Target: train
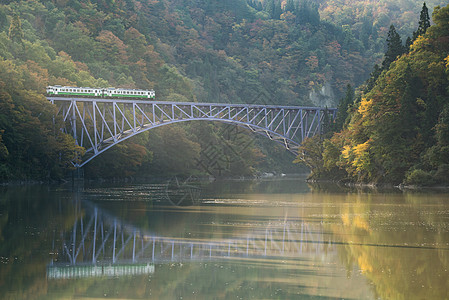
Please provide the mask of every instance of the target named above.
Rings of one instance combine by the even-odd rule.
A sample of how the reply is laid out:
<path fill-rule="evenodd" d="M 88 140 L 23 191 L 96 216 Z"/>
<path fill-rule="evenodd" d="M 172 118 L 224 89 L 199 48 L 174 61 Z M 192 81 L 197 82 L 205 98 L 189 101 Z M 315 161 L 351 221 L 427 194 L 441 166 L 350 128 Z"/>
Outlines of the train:
<path fill-rule="evenodd" d="M 67 86 L 53 85 L 55 86 L 47 86 L 46 93 L 50 96 L 78 96 L 91 97 L 114 98 L 134 98 L 155 99 L 155 91 L 153 90 L 128 89 L 122 88 L 116 88 L 112 87 L 106 88 L 75 87 Z"/>

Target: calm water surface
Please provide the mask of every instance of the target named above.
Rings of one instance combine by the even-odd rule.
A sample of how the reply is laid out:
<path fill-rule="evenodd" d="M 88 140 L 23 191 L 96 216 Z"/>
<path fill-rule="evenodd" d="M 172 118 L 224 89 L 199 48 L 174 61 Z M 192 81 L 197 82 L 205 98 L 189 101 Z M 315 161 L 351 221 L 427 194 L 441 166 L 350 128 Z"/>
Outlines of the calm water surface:
<path fill-rule="evenodd" d="M 8 187 L 0 189 L 0 299 L 311 299 L 449 299 L 449 193 L 414 193 L 346 190 L 333 187 L 308 186 L 301 178 L 266 181 L 236 181 L 204 183 L 174 179 L 156 184 L 126 184 L 98 186 L 83 185 L 55 187 Z"/>

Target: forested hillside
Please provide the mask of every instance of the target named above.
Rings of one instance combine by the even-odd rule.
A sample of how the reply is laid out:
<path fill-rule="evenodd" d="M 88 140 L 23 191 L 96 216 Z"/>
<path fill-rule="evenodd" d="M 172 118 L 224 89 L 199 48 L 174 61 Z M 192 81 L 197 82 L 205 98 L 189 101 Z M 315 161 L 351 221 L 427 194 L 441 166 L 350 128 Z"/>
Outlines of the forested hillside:
<path fill-rule="evenodd" d="M 25 1 L 3 1 L 0 7 L 0 79 L 5 83 L 0 87 L 4 96 L 1 105 L 9 107 L 0 110 L 1 179 L 24 178 L 57 178 L 70 163 L 76 149 L 68 137 L 50 130 L 52 122 L 50 108 L 43 95 L 46 84 L 105 87 L 109 86 L 154 89 L 158 100 L 336 106 L 336 100 L 344 95 L 347 84 L 358 86 L 368 78 L 374 64 L 381 62 L 384 51 L 383 47 L 390 23 L 398 24 L 406 18 L 410 25 L 400 27 L 400 33 L 410 36 L 418 21 L 416 17 L 422 3 L 415 0 L 406 5 L 399 1 L 382 2 L 366 1 L 326 1 L 290 0 L 286 1 L 270 0 L 261 1 L 229 0 L 225 1 L 161 0 L 29 0 Z M 224 126 L 191 124 L 159 129 L 117 146 L 88 165 L 88 175 L 131 176 L 137 172 L 152 173 L 157 175 L 203 173 L 205 169 L 198 165 L 211 143 L 223 148 L 219 141 L 223 139 Z M 263 168 L 276 168 L 280 161 L 290 161 L 289 154 L 256 141 L 236 151 L 243 154 L 241 158 L 235 158 L 222 149 L 218 152 L 229 162 L 223 175 L 254 173 L 256 165 L 263 162 Z M 32 117 L 36 124 L 33 129 L 41 128 L 42 132 L 32 133 L 26 129 Z M 61 147 L 67 155 L 54 157 Z M 52 139 L 56 140 L 50 148 L 46 143 Z M 184 149 L 182 156 L 177 149 Z"/>
<path fill-rule="evenodd" d="M 390 27 L 387 43 L 388 47 L 382 64 L 362 88 L 359 97 L 354 97 L 349 90 L 341 108 L 340 115 L 348 114 L 347 118 L 340 117 L 342 130 L 337 132 L 329 139 L 311 139 L 303 147 L 303 154 L 297 158 L 313 167 L 313 178 L 345 178 L 353 182 L 388 183 L 397 184 L 401 183 L 422 185 L 449 184 L 449 6 L 441 8 L 437 7 L 432 15 L 435 25 L 431 26 L 424 6 L 421 13 L 419 25 L 411 40 L 412 44 L 408 48 L 404 46 L 394 26 Z"/>

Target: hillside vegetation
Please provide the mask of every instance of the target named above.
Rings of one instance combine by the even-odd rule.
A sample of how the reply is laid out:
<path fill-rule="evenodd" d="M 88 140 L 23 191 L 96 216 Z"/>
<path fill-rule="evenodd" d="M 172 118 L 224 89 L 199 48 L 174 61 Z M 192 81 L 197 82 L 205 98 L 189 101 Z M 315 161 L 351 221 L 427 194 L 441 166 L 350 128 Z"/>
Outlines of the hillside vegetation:
<path fill-rule="evenodd" d="M 423 14 L 421 14 L 421 22 L 414 36 L 414 41 L 409 48 L 404 49 L 394 27 L 390 28 L 387 53 L 383 63 L 363 87 L 359 96 L 340 107 L 343 113 L 349 113 L 344 122 L 343 129 L 333 134 L 331 138 L 309 140 L 303 147 L 303 154 L 297 158 L 313 167 L 312 178 L 344 178 L 353 182 L 430 185 L 441 184 L 449 184 L 449 6 L 441 8 L 437 7 L 433 14 L 434 25 L 429 28 Z"/>
<path fill-rule="evenodd" d="M 368 78 L 374 64 L 380 62 L 384 51 L 383 47 L 390 22 L 400 23 L 409 14 L 416 15 L 421 4 L 418 0 L 405 6 L 399 1 L 385 2 L 323 1 L 313 2 L 305 0 L 277 1 L 212 0 L 204 1 L 180 0 L 29 0 L 25 1 L 3 1 L 0 8 L 0 74 L 2 97 L 0 116 L 0 179 L 43 178 L 59 178 L 82 150 L 74 146 L 69 137 L 54 130 L 51 107 L 43 96 L 47 84 L 105 87 L 110 86 L 155 89 L 157 100 L 304 105 L 336 105 L 336 99 L 344 96 L 347 85 L 358 86 Z M 117 146 L 87 165 L 87 176 L 131 176 L 137 173 L 158 175 L 208 173 L 198 162 L 204 161 L 207 149 L 213 144 L 227 165 L 222 175 L 251 175 L 260 168 L 277 170 L 282 162 L 289 164 L 291 159 L 286 152 L 267 146 L 264 141 L 256 140 L 241 150 L 236 142 L 233 153 L 242 153 L 242 157 L 234 157 L 224 149 L 223 141 L 227 127 L 218 125 L 192 123 L 184 126 L 164 127 L 142 135 Z M 400 27 L 400 33 L 411 34 L 416 25 Z M 246 131 L 236 134 L 246 136 Z M 365 4 L 365 10 L 357 8 Z"/>

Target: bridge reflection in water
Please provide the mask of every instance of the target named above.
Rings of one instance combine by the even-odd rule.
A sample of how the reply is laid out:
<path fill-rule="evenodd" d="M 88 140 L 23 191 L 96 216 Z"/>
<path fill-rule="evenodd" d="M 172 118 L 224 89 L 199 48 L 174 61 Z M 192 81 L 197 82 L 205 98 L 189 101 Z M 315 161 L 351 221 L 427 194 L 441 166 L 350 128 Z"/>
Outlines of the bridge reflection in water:
<path fill-rule="evenodd" d="M 89 202 L 82 202 L 85 206 L 81 211 L 81 202 L 76 204 L 74 224 L 72 230 L 61 234 L 59 249 L 54 248 L 52 261 L 47 267 L 47 278 L 51 279 L 133 275 L 150 274 L 154 272 L 154 264 L 169 263 L 179 263 L 193 261 L 247 260 L 274 259 L 305 259 L 323 255 L 331 255 L 336 254 L 336 245 L 324 232 L 322 223 L 309 223 L 304 221 L 268 222 L 265 227 L 249 228 L 246 234 L 240 234 L 236 237 L 223 239 L 199 239 L 168 237 L 160 236 L 147 232 L 120 220 Z"/>

